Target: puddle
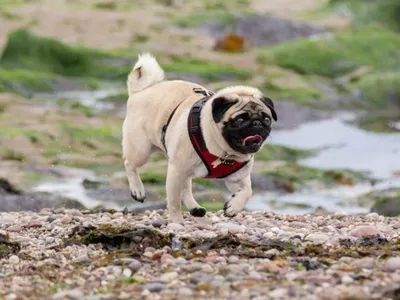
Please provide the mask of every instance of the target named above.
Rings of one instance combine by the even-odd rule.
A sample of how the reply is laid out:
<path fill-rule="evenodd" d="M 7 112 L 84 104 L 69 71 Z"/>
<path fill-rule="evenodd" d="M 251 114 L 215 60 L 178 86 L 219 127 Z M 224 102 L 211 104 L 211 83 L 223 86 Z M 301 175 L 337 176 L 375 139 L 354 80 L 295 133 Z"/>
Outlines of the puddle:
<path fill-rule="evenodd" d="M 85 91 L 79 90 L 65 91 L 53 93 L 45 93 L 37 94 L 36 97 L 52 103 L 54 103 L 55 98 L 59 99 L 63 99 L 76 101 L 84 105 L 92 108 L 98 112 L 113 109 L 115 104 L 101 101 L 97 101 L 99 100 L 112 95 L 117 94 L 119 90 L 115 89 L 106 89 L 104 90 L 89 90 Z"/>
<path fill-rule="evenodd" d="M 344 114 L 339 117 L 325 120 L 306 123 L 293 130 L 276 130 L 270 140 L 270 143 L 306 150 L 319 150 L 315 156 L 298 161 L 300 164 L 321 169 L 347 169 L 368 172 L 372 177 L 377 179 L 378 183 L 373 185 L 369 182 L 362 183 L 351 186 L 340 186 L 335 188 L 323 190 L 313 190 L 307 189 L 290 194 L 280 194 L 272 192 L 267 192 L 254 196 L 248 204 L 246 209 L 253 210 L 271 210 L 282 213 L 311 213 L 319 206 L 329 211 L 345 211 L 349 213 L 364 213 L 369 212 L 369 208 L 346 206 L 341 203 L 351 202 L 349 200 L 369 192 L 394 187 L 400 187 L 400 177 L 395 177 L 395 172 L 400 170 L 400 133 L 376 133 L 363 130 L 347 122 L 353 120 L 356 116 L 352 114 Z M 278 208 L 273 206 L 277 204 L 281 204 Z"/>

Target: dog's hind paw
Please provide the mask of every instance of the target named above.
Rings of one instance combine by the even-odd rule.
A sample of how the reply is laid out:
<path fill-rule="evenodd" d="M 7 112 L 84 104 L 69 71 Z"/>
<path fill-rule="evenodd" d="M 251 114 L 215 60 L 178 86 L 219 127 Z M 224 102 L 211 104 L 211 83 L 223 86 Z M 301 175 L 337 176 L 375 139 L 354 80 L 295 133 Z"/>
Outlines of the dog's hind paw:
<path fill-rule="evenodd" d="M 135 193 L 131 192 L 131 196 L 134 200 L 138 202 L 143 203 L 146 197 L 146 195 L 144 194 L 140 194 L 139 192 L 139 194 L 135 192 L 133 192 Z"/>
<path fill-rule="evenodd" d="M 206 212 L 206 209 L 202 207 L 196 207 L 190 210 L 190 214 L 195 217 L 201 217 L 205 216 Z"/>

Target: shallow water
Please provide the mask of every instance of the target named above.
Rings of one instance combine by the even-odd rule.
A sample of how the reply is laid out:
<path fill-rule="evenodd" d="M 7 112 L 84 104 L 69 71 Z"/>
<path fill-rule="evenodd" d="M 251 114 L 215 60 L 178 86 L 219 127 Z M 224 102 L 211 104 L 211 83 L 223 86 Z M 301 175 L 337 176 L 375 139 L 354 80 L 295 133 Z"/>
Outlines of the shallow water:
<path fill-rule="evenodd" d="M 369 211 L 369 207 L 347 206 L 341 204 L 369 192 L 392 187 L 400 187 L 400 177 L 395 175 L 395 172 L 400 170 L 400 133 L 376 133 L 363 130 L 349 123 L 356 116 L 351 114 L 343 114 L 331 119 L 306 123 L 293 130 L 280 130 L 274 132 L 269 142 L 275 144 L 306 150 L 318 150 L 316 155 L 299 161 L 299 163 L 310 167 L 325 169 L 347 169 L 368 172 L 372 177 L 377 179 L 378 183 L 373 185 L 369 182 L 365 182 L 351 186 L 341 186 L 330 189 L 319 190 L 307 189 L 290 194 L 280 194 L 272 192 L 267 192 L 253 196 L 247 206 L 248 210 L 262 210 L 266 209 L 284 213 L 308 213 L 314 211 L 318 206 L 330 211 L 345 211 L 351 213 L 364 213 Z M 278 208 L 271 205 L 274 201 L 282 205 Z"/>

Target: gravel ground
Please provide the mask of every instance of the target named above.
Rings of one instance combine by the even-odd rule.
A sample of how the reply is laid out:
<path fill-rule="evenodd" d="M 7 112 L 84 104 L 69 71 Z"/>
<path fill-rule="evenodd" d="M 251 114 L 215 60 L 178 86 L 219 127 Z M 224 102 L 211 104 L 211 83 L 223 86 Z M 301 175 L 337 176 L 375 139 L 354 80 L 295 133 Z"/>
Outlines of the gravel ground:
<path fill-rule="evenodd" d="M 375 213 L 359 216 L 337 213 L 333 215 L 316 214 L 310 215 L 278 215 L 266 212 L 245 212 L 232 219 L 222 216 L 222 212 L 208 213 L 206 218 L 195 219 L 185 213 L 185 225 L 167 223 L 166 213 L 162 210 L 133 214 L 125 212 L 113 212 L 93 213 L 87 211 L 43 209 L 39 212 L 0 213 L 0 299 L 233 299 L 400 299 L 400 219 L 380 216 Z"/>

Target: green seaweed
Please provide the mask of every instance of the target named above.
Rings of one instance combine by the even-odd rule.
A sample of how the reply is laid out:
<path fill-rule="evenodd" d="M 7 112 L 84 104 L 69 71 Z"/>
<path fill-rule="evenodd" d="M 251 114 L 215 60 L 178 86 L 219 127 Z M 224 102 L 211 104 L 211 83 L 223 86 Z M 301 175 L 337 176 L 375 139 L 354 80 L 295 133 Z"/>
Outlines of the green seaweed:
<path fill-rule="evenodd" d="M 351 71 L 358 67 L 366 65 L 372 66 L 376 70 L 384 71 L 389 70 L 397 70 L 400 66 L 400 36 L 390 31 L 375 29 L 364 29 L 360 30 L 354 30 L 335 33 L 314 38 L 292 40 L 272 47 L 266 47 L 260 50 L 258 56 L 260 63 L 265 64 L 276 64 L 285 68 L 291 69 L 303 74 L 315 74 L 330 77 L 335 77 Z"/>

